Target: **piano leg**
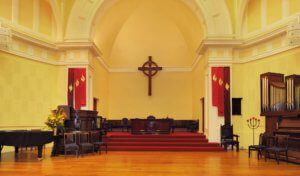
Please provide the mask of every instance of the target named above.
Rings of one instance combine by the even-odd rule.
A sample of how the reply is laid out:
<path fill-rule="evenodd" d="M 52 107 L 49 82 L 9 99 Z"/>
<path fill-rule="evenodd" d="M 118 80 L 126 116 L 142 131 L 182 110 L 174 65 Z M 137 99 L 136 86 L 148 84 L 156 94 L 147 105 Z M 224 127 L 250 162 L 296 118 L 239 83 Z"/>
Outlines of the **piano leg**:
<path fill-rule="evenodd" d="M 42 153 L 43 147 L 44 146 L 40 145 L 38 147 L 38 159 L 41 160 L 42 158 Z"/>
<path fill-rule="evenodd" d="M 19 147 L 17 146 L 15 146 L 15 154 L 18 154 L 19 150 Z"/>
<path fill-rule="evenodd" d="M 1 159 L 1 154 L 3 147 L 3 145 L 0 145 L 0 157 Z"/>

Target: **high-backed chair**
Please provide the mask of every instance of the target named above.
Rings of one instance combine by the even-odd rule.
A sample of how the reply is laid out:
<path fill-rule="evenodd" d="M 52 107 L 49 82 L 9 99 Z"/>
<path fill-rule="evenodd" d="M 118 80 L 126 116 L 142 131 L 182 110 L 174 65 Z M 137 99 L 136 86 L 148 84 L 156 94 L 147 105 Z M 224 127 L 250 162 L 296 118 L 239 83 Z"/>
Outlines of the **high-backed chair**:
<path fill-rule="evenodd" d="M 270 158 L 270 153 L 273 153 L 277 162 L 278 165 L 279 163 L 279 156 L 280 154 L 284 154 L 286 161 L 288 161 L 288 140 L 289 136 L 287 135 L 275 135 L 277 136 L 273 137 L 273 145 L 268 146 L 265 150 L 265 160 L 267 160 L 267 158 Z"/>
<path fill-rule="evenodd" d="M 79 146 L 77 144 L 76 138 L 76 134 L 74 133 L 64 133 L 64 150 L 65 158 L 68 151 L 73 151 L 75 152 L 77 157 L 78 157 L 79 150 Z"/>
<path fill-rule="evenodd" d="M 90 132 L 91 138 L 91 142 L 94 146 L 94 149 L 97 149 L 99 153 L 100 155 L 101 153 L 102 147 L 106 147 L 105 148 L 107 154 L 107 143 L 102 140 L 101 139 L 99 131 L 92 131 Z"/>
<path fill-rule="evenodd" d="M 122 129 L 122 133 L 123 132 L 125 128 L 127 132 L 128 132 L 130 128 L 129 119 L 127 118 L 123 118 L 121 122 Z"/>
<path fill-rule="evenodd" d="M 79 141 L 80 153 L 82 154 L 86 152 L 86 151 L 90 151 L 93 152 L 94 150 L 94 145 L 91 143 L 90 136 L 89 132 L 79 132 Z"/>
<path fill-rule="evenodd" d="M 257 151 L 257 155 L 258 161 L 261 156 L 262 158 L 262 152 L 265 151 L 263 150 L 267 148 L 267 137 L 266 133 L 261 133 L 259 137 L 259 144 L 257 145 L 250 145 L 248 148 L 248 157 L 250 158 L 252 150 L 253 151 Z"/>
<path fill-rule="evenodd" d="M 231 145 L 233 151 L 233 146 L 236 146 L 236 151 L 239 151 L 239 142 L 238 140 L 239 136 L 234 134 L 233 133 L 233 126 L 231 125 L 221 125 L 221 146 L 224 146 L 224 148 L 227 152 L 227 149 L 228 145 Z"/>
<path fill-rule="evenodd" d="M 156 119 L 155 116 L 154 116 L 151 115 L 146 118 L 149 120 L 155 120 Z"/>

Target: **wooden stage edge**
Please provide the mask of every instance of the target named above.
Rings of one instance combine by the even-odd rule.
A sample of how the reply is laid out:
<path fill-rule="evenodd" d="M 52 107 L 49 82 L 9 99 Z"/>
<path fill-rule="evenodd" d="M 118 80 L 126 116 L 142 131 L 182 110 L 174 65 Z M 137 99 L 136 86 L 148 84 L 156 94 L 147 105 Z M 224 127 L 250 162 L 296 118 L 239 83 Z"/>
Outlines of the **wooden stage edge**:
<path fill-rule="evenodd" d="M 248 159 L 247 150 L 243 150 L 239 152 L 232 151 L 224 152 L 111 152 L 99 154 L 88 154 L 78 158 L 73 155 L 68 156 L 50 157 L 50 148 L 46 148 L 45 158 L 39 162 L 36 158 L 36 151 L 22 151 L 15 159 L 14 152 L 3 153 L 0 165 L 0 175 L 7 176 L 15 176 L 19 175 L 26 176 L 42 175 L 53 176 L 63 175 L 82 176 L 128 176 L 132 175 L 147 176 L 159 175 L 177 176 L 181 175 L 188 176 L 211 175 L 215 176 L 222 175 L 236 175 L 241 176 L 245 175 L 266 176 L 264 175 L 273 176 L 291 176 L 300 175 L 300 165 L 290 163 L 282 162 L 278 165 L 274 160 L 269 160 L 265 163 L 264 159 L 258 161 L 254 153 L 252 157 Z"/>

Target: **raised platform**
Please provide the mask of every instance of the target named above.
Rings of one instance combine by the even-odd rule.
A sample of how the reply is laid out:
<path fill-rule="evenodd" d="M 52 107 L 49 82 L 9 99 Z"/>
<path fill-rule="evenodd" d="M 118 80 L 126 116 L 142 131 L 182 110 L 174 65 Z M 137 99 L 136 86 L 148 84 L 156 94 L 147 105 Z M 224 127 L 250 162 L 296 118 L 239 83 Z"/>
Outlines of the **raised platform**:
<path fill-rule="evenodd" d="M 108 144 L 108 150 L 113 151 L 223 151 L 223 150 L 218 143 L 211 143 L 207 140 L 205 135 L 201 133 L 177 132 L 171 134 L 147 135 L 148 134 L 140 135 L 133 135 L 129 133 L 125 132 L 109 132 L 104 139 Z"/>

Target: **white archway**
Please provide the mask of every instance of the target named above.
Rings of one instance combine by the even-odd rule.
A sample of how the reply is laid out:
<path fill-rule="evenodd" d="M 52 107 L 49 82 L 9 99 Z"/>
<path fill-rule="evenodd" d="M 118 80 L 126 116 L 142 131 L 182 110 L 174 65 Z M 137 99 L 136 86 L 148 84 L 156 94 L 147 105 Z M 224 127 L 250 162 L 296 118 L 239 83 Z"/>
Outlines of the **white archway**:
<path fill-rule="evenodd" d="M 224 0 L 208 0 L 210 1 L 202 0 L 181 0 L 185 3 L 200 17 L 204 19 L 206 37 L 212 37 L 216 38 L 221 37 L 232 37 L 232 25 L 229 13 L 226 5 Z M 64 36 L 65 41 L 81 42 L 91 41 L 92 33 L 92 28 L 94 19 L 98 12 L 101 6 L 105 3 L 104 0 L 97 0 L 93 1 L 76 1 L 72 9 L 68 22 L 65 37 Z M 111 4 L 119 0 L 110 0 L 109 3 Z"/>

